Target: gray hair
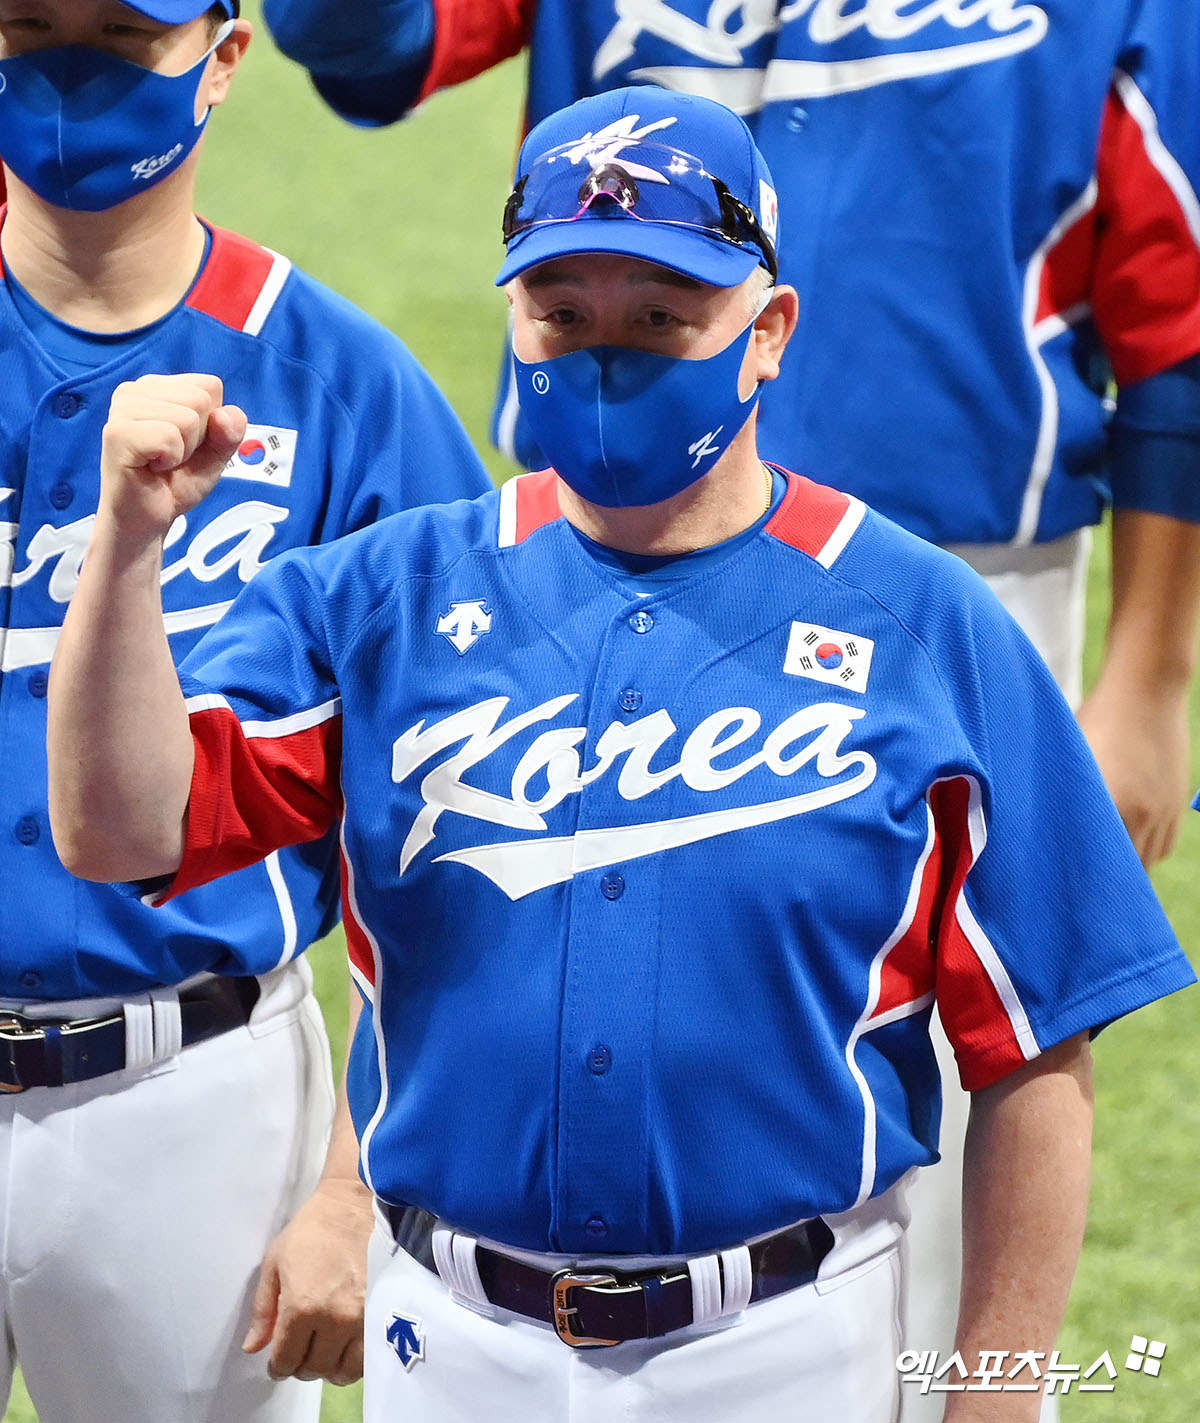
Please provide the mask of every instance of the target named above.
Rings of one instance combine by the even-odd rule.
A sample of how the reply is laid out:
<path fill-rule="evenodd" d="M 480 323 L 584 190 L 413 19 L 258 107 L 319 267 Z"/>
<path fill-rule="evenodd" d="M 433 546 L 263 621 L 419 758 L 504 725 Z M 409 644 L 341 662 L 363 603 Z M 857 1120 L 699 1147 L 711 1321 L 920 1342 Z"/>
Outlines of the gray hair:
<path fill-rule="evenodd" d="M 748 314 L 757 312 L 764 303 L 765 298 L 775 285 L 775 280 L 764 266 L 759 265 L 745 282 L 744 287 L 747 303 Z"/>

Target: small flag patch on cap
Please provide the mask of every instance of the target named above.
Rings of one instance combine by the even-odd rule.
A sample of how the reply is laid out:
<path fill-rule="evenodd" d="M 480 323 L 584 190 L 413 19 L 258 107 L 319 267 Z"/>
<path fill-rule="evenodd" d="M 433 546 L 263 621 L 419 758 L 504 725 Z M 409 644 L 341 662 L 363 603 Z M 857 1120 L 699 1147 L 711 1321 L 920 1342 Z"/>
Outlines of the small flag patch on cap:
<path fill-rule="evenodd" d="M 784 672 L 843 687 L 859 693 L 865 692 L 874 648 L 874 641 L 864 637 L 803 622 L 792 622 L 784 665 Z"/>

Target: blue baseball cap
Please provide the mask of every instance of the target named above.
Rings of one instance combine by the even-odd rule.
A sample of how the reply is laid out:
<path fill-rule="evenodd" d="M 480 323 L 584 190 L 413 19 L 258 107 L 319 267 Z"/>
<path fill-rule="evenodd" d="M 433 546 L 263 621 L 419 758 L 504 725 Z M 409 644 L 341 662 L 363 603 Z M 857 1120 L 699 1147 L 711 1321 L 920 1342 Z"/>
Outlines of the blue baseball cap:
<path fill-rule="evenodd" d="M 770 171 L 745 122 L 731 110 L 712 100 L 650 86 L 634 86 L 585 98 L 547 117 L 528 134 L 519 152 L 515 185 L 506 205 L 503 226 L 507 254 L 495 282 L 499 287 L 534 266 L 556 258 L 587 253 L 617 254 L 654 262 L 708 284 L 727 287 L 741 284 L 759 264 L 776 276 L 777 199 Z"/>
<path fill-rule="evenodd" d="M 168 24 L 185 24 L 206 13 L 216 5 L 230 18 L 237 18 L 240 12 L 240 0 L 122 0 L 128 7 L 158 22 Z"/>

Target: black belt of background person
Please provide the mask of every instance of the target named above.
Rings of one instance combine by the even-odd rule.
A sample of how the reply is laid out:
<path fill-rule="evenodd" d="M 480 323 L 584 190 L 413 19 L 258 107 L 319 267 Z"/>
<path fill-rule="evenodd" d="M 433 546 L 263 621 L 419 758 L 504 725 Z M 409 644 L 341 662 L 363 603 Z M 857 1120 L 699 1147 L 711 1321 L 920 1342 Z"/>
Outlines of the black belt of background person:
<path fill-rule="evenodd" d="M 93 1079 L 123 1069 L 126 1065 L 126 1024 L 123 1012 L 92 1019 L 70 1020 L 36 1019 L 0 1010 L 0 1093 L 15 1093 L 39 1086 L 57 1086 Z M 245 1025 L 259 996 L 259 980 L 254 977 L 213 976 L 178 991 L 183 1048 Z"/>
<path fill-rule="evenodd" d="M 476 1261 L 483 1290 L 491 1304 L 553 1326 L 563 1342 L 574 1347 L 594 1347 L 662 1336 L 693 1323 L 692 1283 L 685 1264 L 661 1270 L 630 1272 L 588 1269 L 585 1265 L 548 1271 L 477 1244 Z M 788 1227 L 749 1245 L 752 1303 L 812 1282 L 834 1242 L 833 1232 L 820 1217 Z M 398 1246 L 436 1275 L 431 1236 L 439 1219 L 419 1207 L 381 1204 Z"/>

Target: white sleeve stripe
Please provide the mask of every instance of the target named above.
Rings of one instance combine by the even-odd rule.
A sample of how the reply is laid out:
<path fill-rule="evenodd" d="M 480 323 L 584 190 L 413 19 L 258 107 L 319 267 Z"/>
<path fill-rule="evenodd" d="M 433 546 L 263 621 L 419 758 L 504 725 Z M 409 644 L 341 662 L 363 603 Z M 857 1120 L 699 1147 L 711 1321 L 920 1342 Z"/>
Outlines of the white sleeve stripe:
<path fill-rule="evenodd" d="M 267 248 L 273 259 L 272 265 L 243 326 L 243 330 L 248 334 L 257 336 L 265 323 L 291 271 L 292 265 L 289 259 Z"/>
<path fill-rule="evenodd" d="M 517 518 L 517 487 L 521 476 L 515 476 L 508 479 L 500 488 L 499 503 L 499 530 L 498 547 L 513 547 L 516 542 Z"/>
<path fill-rule="evenodd" d="M 264 863 L 279 913 L 283 937 L 282 950 L 275 968 L 282 968 L 295 957 L 298 943 L 298 927 L 293 904 L 280 859 L 279 852 L 275 851 L 266 857 Z"/>
<path fill-rule="evenodd" d="M 388 1107 L 390 1090 L 387 1050 L 379 1014 L 375 1006 L 380 1000 L 384 970 L 382 955 L 378 941 L 363 917 L 358 904 L 355 866 L 346 846 L 345 823 L 344 819 L 339 834 L 346 875 L 346 885 L 343 908 L 348 911 L 369 947 L 374 961 L 375 981 L 373 987 L 350 957 L 350 965 L 353 978 L 363 991 L 364 997 L 372 1006 L 373 1022 L 380 1087 L 380 1096 L 375 1110 L 363 1131 L 360 1141 L 360 1162 L 363 1178 L 369 1189 L 374 1190 L 370 1151 L 375 1132 Z"/>
<path fill-rule="evenodd" d="M 987 831 L 979 783 L 974 777 L 966 776 L 970 791 L 968 811 L 968 830 L 972 853 L 971 864 L 955 905 L 955 917 L 998 996 L 1012 1028 L 1016 1041 L 1027 1061 L 1039 1055 L 1040 1050 L 1023 1006 L 1010 977 L 991 941 L 972 913 L 966 898 L 966 880 L 986 845 Z"/>
<path fill-rule="evenodd" d="M 1094 176 L 1080 195 L 1063 213 L 1034 253 L 1026 270 L 1023 297 L 1022 321 L 1028 353 L 1038 381 L 1042 404 L 1037 440 L 1023 495 L 1017 530 L 1012 542 L 1015 547 L 1028 546 L 1033 540 L 1040 518 L 1045 489 L 1052 469 L 1059 428 L 1059 406 L 1057 389 L 1042 352 L 1042 345 L 1056 334 L 1059 321 L 1066 318 L 1060 313 L 1037 322 L 1043 274 L 1050 253 L 1073 227 L 1093 211 L 1100 191 Z"/>
<path fill-rule="evenodd" d="M 994 947 L 972 913 L 963 892 L 956 907 L 955 917 L 993 986 L 1008 1018 L 1018 1045 L 1027 1061 L 1037 1057 L 1041 1051 L 1015 988 Z"/>
<path fill-rule="evenodd" d="M 276 720 L 248 721 L 241 723 L 242 733 L 248 739 L 261 738 L 280 738 L 315 727 L 341 714 L 342 704 L 340 697 L 336 697 L 323 704 Z M 189 715 L 203 711 L 224 709 L 234 715 L 232 708 L 226 698 L 218 694 L 200 694 L 186 699 L 185 705 Z"/>
<path fill-rule="evenodd" d="M 1142 132 L 1147 154 L 1179 203 L 1188 223 L 1193 240 L 1200 248 L 1200 203 L 1189 180 L 1178 162 L 1163 143 L 1153 108 L 1130 75 L 1118 70 L 1115 77 L 1115 85 L 1126 109 L 1138 124 Z"/>
<path fill-rule="evenodd" d="M 864 1129 L 859 1192 L 854 1205 L 861 1205 L 872 1193 L 877 1172 L 877 1121 L 875 1103 L 869 1085 L 856 1060 L 857 1045 L 864 1034 L 880 1024 L 870 1021 L 881 992 L 883 966 L 889 954 L 908 932 L 916 916 L 927 865 L 937 839 L 936 823 L 927 799 L 926 804 L 927 826 L 926 840 L 914 869 L 906 902 L 899 921 L 873 960 L 869 972 L 867 997 L 861 1014 L 848 1039 L 845 1052 L 848 1068 L 859 1090 L 864 1110 Z M 886 1014 L 880 1018 L 891 1022 L 893 1014 Z M 913 1005 L 912 1012 L 918 1011 L 918 1005 Z"/>
<path fill-rule="evenodd" d="M 865 512 L 865 506 L 862 501 L 852 496 L 848 496 L 848 506 L 842 518 L 834 531 L 816 556 L 816 561 L 828 570 L 844 550 L 863 519 Z"/>

